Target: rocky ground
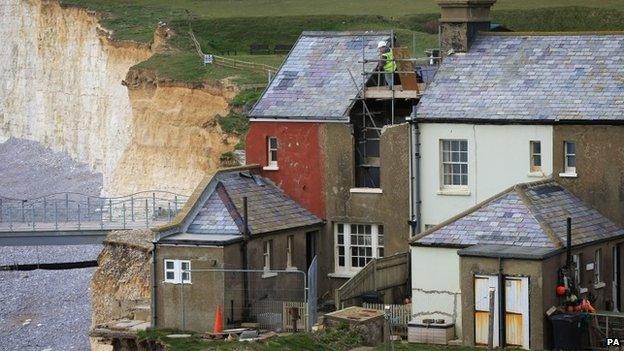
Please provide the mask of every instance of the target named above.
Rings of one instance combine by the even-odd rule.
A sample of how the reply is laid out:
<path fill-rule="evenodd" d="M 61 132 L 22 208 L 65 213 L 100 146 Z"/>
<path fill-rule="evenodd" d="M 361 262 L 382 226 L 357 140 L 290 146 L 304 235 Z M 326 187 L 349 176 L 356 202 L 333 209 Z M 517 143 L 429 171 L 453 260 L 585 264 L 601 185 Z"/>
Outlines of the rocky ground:
<path fill-rule="evenodd" d="M 91 323 L 91 313 L 89 283 L 96 268 L 81 268 L 83 269 L 16 271 L 0 271 L 0 351 L 19 350 L 30 351 L 89 350 L 89 340 L 88 335 Z M 76 246 L 6 247 L 0 248 L 0 264 L 23 264 L 34 263 L 73 262 L 87 260 L 96 260 L 102 245 L 80 245 Z"/>
<path fill-rule="evenodd" d="M 99 195 L 101 191 L 103 182 L 102 174 L 93 172 L 87 164 L 76 162 L 66 153 L 53 151 L 37 142 L 23 139 L 11 138 L 0 144 L 0 196 L 24 199 L 59 192 L 75 192 L 92 195 Z"/>

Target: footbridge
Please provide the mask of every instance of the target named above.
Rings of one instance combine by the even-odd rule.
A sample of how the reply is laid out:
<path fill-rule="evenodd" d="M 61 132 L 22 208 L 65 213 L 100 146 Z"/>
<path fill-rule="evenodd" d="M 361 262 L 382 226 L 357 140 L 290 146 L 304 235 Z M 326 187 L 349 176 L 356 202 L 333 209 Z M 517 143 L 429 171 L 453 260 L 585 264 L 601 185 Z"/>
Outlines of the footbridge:
<path fill-rule="evenodd" d="M 0 246 L 61 245 L 100 244 L 108 232 L 115 230 L 149 228 L 168 223 L 172 220 L 188 200 L 188 196 L 181 195 L 166 191 L 151 190 L 118 197 L 101 197 L 69 192 L 52 194 L 30 199 L 18 199 L 0 196 Z"/>

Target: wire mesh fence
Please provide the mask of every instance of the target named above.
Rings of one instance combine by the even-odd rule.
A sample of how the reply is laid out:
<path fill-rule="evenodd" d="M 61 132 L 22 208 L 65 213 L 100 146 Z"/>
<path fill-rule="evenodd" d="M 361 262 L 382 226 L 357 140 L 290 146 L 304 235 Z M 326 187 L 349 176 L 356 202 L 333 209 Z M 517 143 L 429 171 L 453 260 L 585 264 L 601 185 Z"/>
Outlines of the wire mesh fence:
<path fill-rule="evenodd" d="M 237 328 L 245 325 L 259 329 L 279 332 L 286 331 L 304 331 L 308 329 L 307 279 L 304 271 L 292 270 L 272 271 L 250 270 L 203 269 L 185 270 L 185 279 L 178 286 L 182 308 L 180 308 L 182 329 L 205 331 L 213 330 L 217 315 L 221 311 L 224 328 Z"/>
<path fill-rule="evenodd" d="M 0 231 L 79 229 L 119 229 L 148 227 L 158 222 L 166 222 L 171 221 L 184 205 L 189 197 L 165 191 L 147 191 L 121 197 L 100 197 L 74 193 L 58 193 L 31 199 L 17 199 L 0 197 Z"/>

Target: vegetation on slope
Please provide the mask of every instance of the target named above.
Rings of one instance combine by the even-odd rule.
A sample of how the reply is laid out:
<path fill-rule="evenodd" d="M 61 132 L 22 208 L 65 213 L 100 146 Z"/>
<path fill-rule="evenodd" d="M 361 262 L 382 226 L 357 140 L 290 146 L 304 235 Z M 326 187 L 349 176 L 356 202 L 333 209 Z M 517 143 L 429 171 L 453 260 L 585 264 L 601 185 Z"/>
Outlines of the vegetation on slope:
<path fill-rule="evenodd" d="M 113 31 L 116 39 L 151 42 L 156 24 L 160 21 L 167 23 L 176 33 L 171 41 L 174 51 L 163 54 L 157 54 L 136 67 L 155 71 L 158 77 L 173 81 L 196 82 L 216 80 L 234 76 L 239 84 L 267 82 L 266 74 L 211 65 L 203 66 L 187 34 L 191 26 L 204 52 L 221 54 L 241 60 L 267 64 L 276 67 L 283 61 L 285 55 L 248 55 L 249 45 L 256 43 L 272 46 L 279 44 L 293 44 L 303 30 L 383 30 L 394 29 L 402 46 L 412 47 L 415 40 L 414 52 L 420 57 L 426 48 L 437 46 L 437 19 L 439 15 L 439 9 L 433 0 L 347 0 L 338 2 L 331 0 L 308 1 L 304 0 L 215 0 L 207 1 L 185 0 L 170 1 L 160 0 L 136 0 L 130 3 L 124 0 L 60 0 L 67 5 L 80 6 L 95 10 L 102 14 L 102 24 Z M 589 3 L 582 0 L 499 0 L 494 7 L 493 20 L 517 31 L 561 31 L 624 30 L 624 0 L 596 0 Z"/>

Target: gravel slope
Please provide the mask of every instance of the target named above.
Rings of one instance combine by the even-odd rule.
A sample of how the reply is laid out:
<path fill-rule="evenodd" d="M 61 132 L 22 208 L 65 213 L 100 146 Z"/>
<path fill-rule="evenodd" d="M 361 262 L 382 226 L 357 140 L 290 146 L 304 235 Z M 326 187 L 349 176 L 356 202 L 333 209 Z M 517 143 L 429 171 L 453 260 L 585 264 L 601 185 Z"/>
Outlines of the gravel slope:
<path fill-rule="evenodd" d="M 23 139 L 11 138 L 0 144 L 0 196 L 24 199 L 59 192 L 75 192 L 93 195 L 99 195 L 101 191 L 103 182 L 102 174 L 92 171 L 88 165 L 74 160 L 66 153 L 53 151 L 37 142 Z"/>
<path fill-rule="evenodd" d="M 14 350 L 33 351 L 90 350 L 88 334 L 91 322 L 89 282 L 95 268 L 78 269 L 54 271 L 50 270 L 38 270 L 25 272 L 11 271 L 0 272 L 0 296 L 2 301 L 0 305 L 0 350 L 5 351 Z"/>

